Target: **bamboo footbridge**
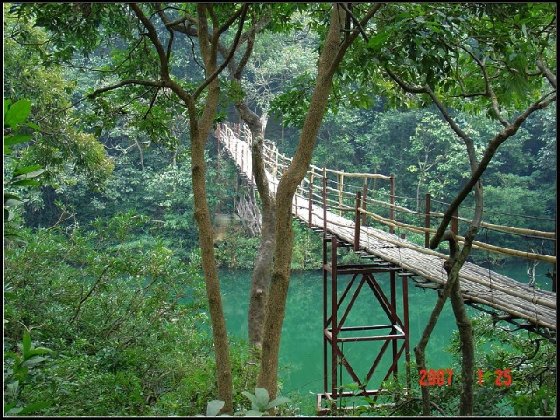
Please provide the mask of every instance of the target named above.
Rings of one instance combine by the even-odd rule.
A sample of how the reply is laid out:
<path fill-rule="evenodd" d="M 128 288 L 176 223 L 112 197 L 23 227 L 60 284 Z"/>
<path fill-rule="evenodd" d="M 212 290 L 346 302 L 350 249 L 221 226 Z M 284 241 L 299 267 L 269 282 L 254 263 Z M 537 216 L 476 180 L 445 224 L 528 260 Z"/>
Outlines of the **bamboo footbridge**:
<path fill-rule="evenodd" d="M 401 274 L 413 279 L 418 287 L 441 289 L 448 278 L 443 266 L 447 258 L 446 254 L 428 248 L 429 235 L 436 231 L 430 227 L 430 218 L 441 217 L 442 213 L 430 212 L 430 199 L 426 196 L 425 221 L 421 227 L 395 219 L 396 211 L 410 216 L 418 213 L 395 203 L 394 177 L 376 174 L 352 173 L 321 168 L 311 165 L 307 175 L 298 188 L 293 200 L 292 214 L 315 231 L 323 231 L 335 236 L 344 246 L 351 247 L 361 257 L 397 268 Z M 496 320 L 505 320 L 521 328 L 532 330 L 556 341 L 556 293 L 536 288 L 466 261 L 460 272 L 461 291 L 466 303 L 478 309 L 492 314 Z M 214 134 L 240 170 L 241 175 L 254 185 L 251 155 L 251 132 L 245 125 L 220 123 Z M 279 153 L 274 144 L 265 141 L 263 152 L 266 172 L 271 192 L 275 192 L 281 175 L 291 162 L 290 158 Z M 503 248 L 475 241 L 472 248 L 553 264 L 552 281 L 555 286 L 556 256 Z M 556 232 L 547 232 L 483 223 L 482 227 L 502 232 L 525 235 L 551 241 L 556 241 Z M 375 200 L 367 182 L 388 182 L 390 186 L 389 201 Z M 404 238 L 403 231 L 425 239 L 425 245 L 421 246 Z M 387 207 L 386 214 L 375 213 L 366 209 L 375 205 Z M 455 215 L 451 228 L 457 233 L 458 220 L 469 222 Z M 366 224 L 372 223 L 388 226 L 388 232 Z"/>

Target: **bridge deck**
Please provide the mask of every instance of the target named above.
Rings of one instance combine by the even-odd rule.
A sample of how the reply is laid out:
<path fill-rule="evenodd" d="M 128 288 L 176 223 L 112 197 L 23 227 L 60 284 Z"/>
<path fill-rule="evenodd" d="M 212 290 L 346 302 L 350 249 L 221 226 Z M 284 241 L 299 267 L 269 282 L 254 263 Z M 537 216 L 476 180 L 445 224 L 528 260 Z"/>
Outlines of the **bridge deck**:
<path fill-rule="evenodd" d="M 505 319 L 522 319 L 537 327 L 556 331 L 556 293 L 538 289 L 472 263 L 466 262 L 460 272 L 461 291 L 465 300 L 481 304 L 503 313 Z M 446 283 L 447 275 L 443 267 L 445 255 L 428 250 L 393 234 L 371 227 L 360 227 L 360 249 L 367 253 L 399 266 L 405 271 L 421 277 L 436 285 L 442 286 Z M 223 129 L 217 131 L 217 136 L 224 145 L 242 173 L 246 176 L 249 182 L 253 182 L 250 153 L 250 149 L 247 143 L 241 140 L 230 130 Z M 349 243 L 354 243 L 355 222 L 342 217 L 328 210 L 326 230 Z M 296 194 L 292 208 L 294 216 L 309 224 L 309 200 L 301 195 Z M 324 228 L 323 216 L 324 210 L 320 205 L 312 203 L 311 226 Z M 270 188 L 274 193 L 278 184 L 278 180 L 267 172 Z"/>

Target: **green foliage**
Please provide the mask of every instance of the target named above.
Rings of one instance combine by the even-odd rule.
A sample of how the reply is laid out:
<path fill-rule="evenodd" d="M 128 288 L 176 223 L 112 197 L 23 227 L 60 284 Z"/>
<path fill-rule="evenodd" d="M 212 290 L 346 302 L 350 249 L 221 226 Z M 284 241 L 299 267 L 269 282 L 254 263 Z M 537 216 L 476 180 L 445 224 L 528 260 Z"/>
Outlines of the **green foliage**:
<path fill-rule="evenodd" d="M 51 353 L 50 349 L 43 347 L 37 347 L 33 346 L 29 330 L 24 330 L 21 348 L 21 355 L 14 352 L 8 352 L 3 355 L 6 361 L 4 375 L 6 383 L 5 387 L 5 402 L 4 413 L 7 415 L 19 415 L 32 414 L 42 409 L 46 408 L 50 405 L 50 401 L 39 401 L 25 405 L 21 405 L 21 393 L 24 388 L 31 388 L 31 392 L 33 392 L 32 386 L 27 386 L 31 381 L 30 377 L 35 375 L 36 366 L 41 365 L 47 358 L 42 356 Z M 7 361 L 11 359 L 11 364 Z"/>
<path fill-rule="evenodd" d="M 13 103 L 8 99 L 4 99 L 4 161 L 10 169 L 7 176 L 4 177 L 4 221 L 5 227 L 4 234 L 4 238 L 17 239 L 18 237 L 17 231 L 19 226 L 14 219 L 16 210 L 24 201 L 20 196 L 19 190 L 23 187 L 36 187 L 41 185 L 41 182 L 35 179 L 42 175 L 45 171 L 41 165 L 20 166 L 21 162 L 19 158 L 12 155 L 12 146 L 26 142 L 31 139 L 31 135 L 24 133 L 22 125 L 26 126 L 32 130 L 36 130 L 38 127 L 31 123 L 27 122 L 31 109 L 31 101 L 22 99 Z"/>
<path fill-rule="evenodd" d="M 243 410 L 241 413 L 246 416 L 260 416 L 268 411 L 277 407 L 283 404 L 290 402 L 288 398 L 280 396 L 271 401 L 267 390 L 263 388 L 255 388 L 255 392 L 256 393 L 252 394 L 247 391 L 243 391 L 242 394 L 250 400 L 251 404 L 251 410 Z"/>
<path fill-rule="evenodd" d="M 180 261 L 174 252 L 159 239 L 134 243 L 131 238 L 144 228 L 147 220 L 128 213 L 112 220 L 96 222 L 97 231 L 88 232 L 75 228 L 68 237 L 53 230 L 23 231 L 26 247 L 6 247 L 5 306 L 5 349 L 9 352 L 22 332 L 22 325 L 33 325 L 37 339 L 53 350 L 56 355 L 32 380 L 33 393 L 20 393 L 21 407 L 51 400 L 51 405 L 36 411 L 43 415 L 100 415 L 197 414 L 215 390 L 208 317 L 204 311 L 200 258 L 192 258 L 189 264 Z M 247 381 L 247 353 L 240 344 L 234 344 L 234 365 L 237 381 Z M 193 400 L 184 399 L 186 395 L 196 396 Z M 47 301 L 49 305 L 36 305 Z"/>
<path fill-rule="evenodd" d="M 31 98 L 33 105 L 32 110 L 29 103 L 20 103 L 13 113 L 26 112 L 29 116 L 28 126 L 36 130 L 37 134 L 29 138 L 16 137 L 11 140 L 19 142 L 34 140 L 24 147 L 18 147 L 18 155 L 24 166 L 39 164 L 48 170 L 45 176 L 45 184 L 72 183 L 78 173 L 84 174 L 89 186 L 99 187 L 113 170 L 113 163 L 108 157 L 104 147 L 92 133 L 90 128 L 80 120 L 79 114 L 71 110 L 72 95 L 77 87 L 71 76 L 60 66 L 51 63 L 47 65 L 44 61 L 48 55 L 49 38 L 45 31 L 33 25 L 34 21 L 30 16 L 23 12 L 18 15 L 11 13 L 9 4 L 5 4 L 4 35 L 4 62 L 5 94 L 10 97 Z M 9 123 L 16 123 L 25 116 L 22 114 L 13 121 L 11 115 L 7 115 Z M 18 5 L 11 8 L 17 9 Z M 20 6 L 25 9 L 25 5 Z"/>
<path fill-rule="evenodd" d="M 271 410 L 290 402 L 290 399 L 280 396 L 271 401 L 267 390 L 263 388 L 255 388 L 255 393 L 253 394 L 247 391 L 242 391 L 242 395 L 246 397 L 251 403 L 251 409 L 249 410 L 244 409 L 236 412 L 235 416 L 250 416 L 248 417 L 262 416 Z M 224 401 L 214 400 L 207 403 L 206 416 L 216 416 L 220 411 L 224 404 Z"/>

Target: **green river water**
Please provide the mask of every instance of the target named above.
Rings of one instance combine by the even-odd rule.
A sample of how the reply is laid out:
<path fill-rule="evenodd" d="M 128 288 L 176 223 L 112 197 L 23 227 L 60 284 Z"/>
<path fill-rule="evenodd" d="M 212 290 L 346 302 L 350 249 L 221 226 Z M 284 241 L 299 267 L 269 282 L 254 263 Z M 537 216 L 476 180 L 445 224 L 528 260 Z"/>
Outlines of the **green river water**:
<path fill-rule="evenodd" d="M 311 271 L 292 271 L 281 342 L 280 363 L 280 379 L 283 384 L 282 395 L 299 394 L 312 405 L 315 400 L 311 394 L 322 392 L 323 359 L 322 328 L 322 273 L 319 269 Z M 247 311 L 251 272 L 246 270 L 221 271 L 221 278 L 224 308 L 229 333 L 240 338 L 247 338 Z M 449 344 L 455 325 L 451 308 L 448 301 L 431 338 L 427 351 L 427 367 L 435 369 L 451 367 L 452 358 L 446 350 Z M 411 359 L 415 360 L 412 350 L 417 343 L 437 298 L 437 294 L 434 290 L 415 287 L 413 282 L 409 280 L 409 294 Z M 387 319 L 380 307 L 374 305 L 375 300 L 369 288 L 364 287 L 344 325 L 357 325 L 388 324 Z M 359 377 L 364 377 L 372 363 L 382 342 L 348 342 L 343 350 Z M 370 382 L 368 388 L 377 388 L 388 369 L 391 359 L 391 347 L 389 346 L 376 373 Z M 495 270 L 521 281 L 527 281 L 526 265 L 522 264 Z M 550 291 L 550 283 L 545 274 L 547 268 L 537 266 L 537 284 Z M 389 274 L 375 276 L 387 296 L 389 293 Z M 402 314 L 401 280 L 397 275 L 397 305 L 399 314 Z M 342 384 L 348 384 L 353 381 L 343 368 Z M 479 312 L 468 307 L 470 316 Z M 342 283 L 350 280 L 351 276 L 344 276 Z M 351 295 L 346 298 L 347 302 Z"/>

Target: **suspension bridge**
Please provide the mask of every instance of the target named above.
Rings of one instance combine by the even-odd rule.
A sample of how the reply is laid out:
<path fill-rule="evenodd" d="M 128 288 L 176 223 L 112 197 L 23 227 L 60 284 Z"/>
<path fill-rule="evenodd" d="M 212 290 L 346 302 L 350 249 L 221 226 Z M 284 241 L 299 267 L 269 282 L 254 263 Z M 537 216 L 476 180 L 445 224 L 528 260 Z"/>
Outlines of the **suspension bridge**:
<path fill-rule="evenodd" d="M 396 202 L 394 176 L 365 173 L 351 173 L 311 165 L 295 194 L 292 204 L 292 215 L 315 232 L 323 232 L 324 392 L 318 396 L 318 412 L 322 412 L 321 402 L 323 398 L 334 401 L 345 393 L 338 390 L 336 367 L 343 364 L 355 382 L 359 384 L 365 395 L 379 395 L 379 390 L 369 391 L 365 389 L 389 344 L 393 344 L 393 362 L 383 380 L 398 372 L 397 360 L 404 353 L 409 362 L 408 324 L 408 279 L 413 280 L 416 286 L 441 291 L 447 280 L 444 263 L 448 258 L 447 254 L 428 248 L 430 236 L 436 231 L 430 225 L 432 219 L 444 215 L 431 210 L 431 197 L 426 195 L 421 227 L 410 221 L 420 213 Z M 530 330 L 556 342 L 556 255 L 547 255 L 533 251 L 500 247 L 475 240 L 472 248 L 552 265 L 551 279 L 554 291 L 542 290 L 530 284 L 523 283 L 468 261 L 459 272 L 460 287 L 464 302 L 477 309 L 491 314 L 495 321 L 507 321 L 519 328 Z M 215 136 L 234 162 L 243 178 L 250 184 L 254 185 L 251 154 L 251 133 L 246 125 L 220 123 L 215 132 Z M 343 324 L 363 285 L 370 288 L 391 322 L 386 325 L 348 327 Z M 362 341 L 385 340 L 380 352 L 364 380 L 360 378 L 348 363 L 338 343 L 346 341 Z M 270 191 L 275 194 L 281 176 L 291 162 L 291 158 L 281 154 L 272 142 L 264 141 L 263 158 Z M 521 235 L 553 242 L 556 254 L 556 233 L 482 222 L 482 228 L 508 234 Z M 365 262 L 360 264 L 339 264 L 336 250 L 344 246 L 354 251 Z M 391 292 L 388 298 L 372 274 L 390 272 Z M 403 299 L 400 316 L 397 310 L 395 286 L 395 275 L 402 277 Z M 373 194 L 372 183 L 387 183 L 388 200 L 381 200 Z M 384 329 L 390 331 L 384 335 L 345 337 L 343 333 Z M 353 276 L 340 297 L 337 291 L 337 280 L 344 274 Z M 459 221 L 470 222 L 456 213 L 450 227 L 461 243 L 465 239 L 458 235 Z M 354 284 L 355 288 L 351 299 L 341 317 L 337 315 Z M 329 370 L 327 348 L 330 344 L 332 361 Z M 407 234 L 415 238 L 417 242 L 424 242 L 423 246 L 405 238 Z M 328 378 L 330 373 L 331 385 L 329 393 Z M 386 211 L 373 211 L 374 206 Z M 326 282 L 329 275 L 331 279 L 330 287 Z M 397 213 L 405 215 L 399 220 Z M 330 243 L 330 255 L 326 243 Z M 328 289 L 332 296 L 328 300 Z M 361 281 L 354 282 L 361 275 Z"/>

